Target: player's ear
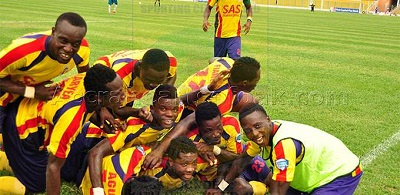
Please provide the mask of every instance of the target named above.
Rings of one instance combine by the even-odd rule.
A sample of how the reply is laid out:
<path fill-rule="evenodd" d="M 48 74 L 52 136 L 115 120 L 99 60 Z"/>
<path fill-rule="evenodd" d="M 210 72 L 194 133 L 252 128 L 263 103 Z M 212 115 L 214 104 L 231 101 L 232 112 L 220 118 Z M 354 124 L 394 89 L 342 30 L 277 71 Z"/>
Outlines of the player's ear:
<path fill-rule="evenodd" d="M 168 161 L 171 167 L 172 166 L 174 165 L 174 160 L 172 158 L 168 157 Z"/>
<path fill-rule="evenodd" d="M 88 105 L 92 106 L 96 106 L 100 104 L 99 99 L 100 99 L 97 93 L 93 91 L 87 91 L 85 94 L 85 100 Z"/>
<path fill-rule="evenodd" d="M 55 27 L 52 27 L 52 33 L 51 34 L 53 35 L 55 31 Z"/>

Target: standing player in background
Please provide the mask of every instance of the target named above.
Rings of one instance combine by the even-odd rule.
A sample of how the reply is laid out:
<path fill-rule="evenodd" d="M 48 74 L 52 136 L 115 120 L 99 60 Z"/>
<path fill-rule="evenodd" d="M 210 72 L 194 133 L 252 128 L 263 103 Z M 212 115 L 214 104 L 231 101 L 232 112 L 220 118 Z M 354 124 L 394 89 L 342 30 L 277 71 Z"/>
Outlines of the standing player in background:
<path fill-rule="evenodd" d="M 160 0 L 155 0 L 154 5 L 155 7 L 156 5 L 157 1 L 160 8 Z"/>
<path fill-rule="evenodd" d="M 247 18 L 246 22 L 243 26 L 245 36 L 250 30 L 252 19 L 252 9 L 250 0 L 209 0 L 204 11 L 203 18 L 203 29 L 206 33 L 210 25 L 208 21 L 212 8 L 217 4 L 216 13 L 215 24 L 214 47 L 214 57 L 224 57 L 228 56 L 233 59 L 238 59 L 241 55 L 241 27 L 240 20 L 243 8 L 243 4 L 245 5 L 246 9 Z"/>
<path fill-rule="evenodd" d="M 42 32 L 25 35 L 15 40 L 0 52 L 0 134 L 2 131 L 2 124 L 5 116 L 3 112 L 7 104 L 14 101 L 20 96 L 47 101 L 52 99 L 55 93 L 62 89 L 55 86 L 46 87 L 45 85 L 51 83 L 51 80 L 71 70 L 72 68 L 77 67 L 78 72 L 86 72 L 89 68 L 89 59 L 90 51 L 88 43 L 84 38 L 87 31 L 87 26 L 85 21 L 79 14 L 68 12 L 60 15 L 51 31 Z"/>
<path fill-rule="evenodd" d="M 126 90 L 126 99 L 123 104 L 123 107 L 114 111 L 117 116 L 123 119 L 126 119 L 131 116 L 140 118 L 147 121 L 151 121 L 152 117 L 147 107 L 139 108 L 134 108 L 132 107 L 135 100 L 140 99 L 150 91 L 154 89 L 161 84 L 165 84 L 174 85 L 176 78 L 177 59 L 169 52 L 158 49 L 150 49 L 146 50 L 125 50 L 101 57 L 93 64 L 102 64 L 113 69 L 122 78 L 124 90 Z M 116 122 L 111 120 L 113 117 L 109 115 L 107 116 L 107 111 L 102 110 L 103 116 L 107 117 L 103 118 L 109 121 L 113 126 L 118 125 Z"/>
<path fill-rule="evenodd" d="M 108 12 L 111 13 L 111 7 L 113 3 L 114 5 L 113 13 L 117 13 L 118 0 L 108 0 Z"/>

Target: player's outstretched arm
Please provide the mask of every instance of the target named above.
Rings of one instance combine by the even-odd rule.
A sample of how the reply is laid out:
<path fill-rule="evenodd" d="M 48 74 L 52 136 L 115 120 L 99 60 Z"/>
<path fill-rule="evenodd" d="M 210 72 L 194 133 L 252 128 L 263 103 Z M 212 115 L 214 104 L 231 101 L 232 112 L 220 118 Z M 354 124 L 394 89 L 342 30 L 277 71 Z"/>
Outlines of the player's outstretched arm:
<path fill-rule="evenodd" d="M 146 169 L 151 169 L 160 165 L 161 163 L 162 158 L 170 144 L 171 140 L 179 136 L 187 134 L 191 126 L 195 124 L 195 117 L 194 113 L 193 113 L 189 115 L 184 119 L 177 124 L 161 141 L 160 144 L 147 155 L 146 155 L 145 159 L 143 163 L 143 167 Z"/>
<path fill-rule="evenodd" d="M 77 66 L 78 73 L 88 72 L 86 71 L 88 71 L 90 67 L 88 63 L 87 65 L 81 67 Z"/>
<path fill-rule="evenodd" d="M 242 173 L 245 167 L 251 162 L 252 158 L 253 157 L 249 156 L 246 152 L 243 152 L 241 156 L 240 156 L 235 160 L 233 162 L 229 172 L 226 175 L 224 180 L 229 183 L 231 183 L 234 179 L 238 177 L 240 173 Z"/>
<path fill-rule="evenodd" d="M 194 103 L 204 95 L 208 95 L 212 93 L 219 88 L 226 79 L 228 79 L 227 75 L 229 75 L 230 71 L 228 70 L 224 70 L 220 72 L 214 77 L 209 85 L 206 85 L 202 87 L 198 90 L 180 96 L 180 100 L 186 105 L 194 105 Z"/>
<path fill-rule="evenodd" d="M 2 92 L 7 92 L 20 95 L 25 97 L 32 98 L 33 98 L 46 101 L 49 100 L 53 99 L 53 98 L 57 93 L 61 91 L 62 88 L 56 85 L 54 85 L 46 87 L 45 85 L 53 83 L 50 81 L 48 81 L 35 86 L 36 87 L 30 86 L 26 86 L 23 84 L 14 82 L 8 77 L 5 78 L 0 78 L 0 88 Z"/>
<path fill-rule="evenodd" d="M 127 106 L 125 106 L 123 107 L 118 109 L 114 111 L 116 115 L 120 118 L 125 120 L 126 119 L 130 117 L 135 117 L 139 118 L 148 123 L 152 122 L 153 118 L 152 114 L 149 107 L 145 106 L 141 108 L 135 108 Z"/>
<path fill-rule="evenodd" d="M 89 151 L 88 156 L 89 171 L 91 183 L 92 183 L 92 187 L 94 188 L 98 187 L 103 188 L 101 179 L 102 165 L 103 159 L 105 156 L 113 154 L 114 151 L 108 139 L 104 139 L 101 141 Z"/>

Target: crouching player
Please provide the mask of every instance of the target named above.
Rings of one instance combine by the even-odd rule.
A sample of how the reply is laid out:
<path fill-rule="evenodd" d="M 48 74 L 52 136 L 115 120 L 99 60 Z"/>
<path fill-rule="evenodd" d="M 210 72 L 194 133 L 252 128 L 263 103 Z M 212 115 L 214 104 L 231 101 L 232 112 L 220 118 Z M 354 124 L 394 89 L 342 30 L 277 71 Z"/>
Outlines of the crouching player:
<path fill-rule="evenodd" d="M 196 147 L 190 139 L 181 136 L 172 141 L 167 153 L 169 158 L 164 158 L 163 162 L 160 166 L 150 170 L 142 171 L 141 168 L 144 158 L 151 150 L 151 145 L 145 146 L 145 145 L 128 148 L 119 153 L 113 155 L 107 156 L 103 159 L 101 175 L 103 188 L 92 188 L 89 171 L 87 171 L 81 186 L 83 194 L 121 194 L 123 184 L 132 177 L 140 175 L 148 175 L 157 177 L 167 191 L 168 190 L 179 188 L 192 179 L 197 165 L 197 158 L 198 156 Z"/>

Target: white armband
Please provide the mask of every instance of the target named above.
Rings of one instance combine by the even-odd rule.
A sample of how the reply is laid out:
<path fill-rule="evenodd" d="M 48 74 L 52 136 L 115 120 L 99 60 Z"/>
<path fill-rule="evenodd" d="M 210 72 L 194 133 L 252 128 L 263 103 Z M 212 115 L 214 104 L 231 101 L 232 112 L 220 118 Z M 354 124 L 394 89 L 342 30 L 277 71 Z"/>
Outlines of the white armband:
<path fill-rule="evenodd" d="M 105 194 L 104 189 L 100 187 L 95 187 L 97 188 L 92 188 L 93 195 L 104 195 Z"/>
<path fill-rule="evenodd" d="M 218 188 L 222 191 L 224 191 L 229 185 L 229 183 L 228 183 L 224 180 L 222 180 L 218 186 Z"/>
<path fill-rule="evenodd" d="M 218 156 L 221 152 L 221 148 L 216 145 L 214 145 L 213 148 L 213 153 Z"/>
<path fill-rule="evenodd" d="M 30 98 L 34 98 L 35 96 L 35 88 L 30 86 L 26 86 L 25 88 L 24 97 Z"/>
<path fill-rule="evenodd" d="M 207 94 L 211 94 L 209 93 L 213 92 L 208 89 L 208 85 L 204 86 L 200 88 L 200 93 L 204 95 Z"/>

